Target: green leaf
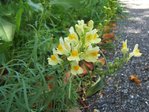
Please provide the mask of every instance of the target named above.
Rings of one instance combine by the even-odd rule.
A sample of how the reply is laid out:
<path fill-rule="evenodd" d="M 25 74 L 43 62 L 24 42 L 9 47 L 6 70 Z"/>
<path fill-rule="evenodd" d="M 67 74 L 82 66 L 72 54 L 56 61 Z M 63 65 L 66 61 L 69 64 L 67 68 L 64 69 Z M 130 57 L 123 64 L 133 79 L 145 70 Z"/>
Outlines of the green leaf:
<path fill-rule="evenodd" d="M 39 11 L 43 12 L 43 7 L 41 3 L 34 3 L 33 1 L 29 0 L 27 2 L 28 4 L 33 10 L 38 12 Z"/>
<path fill-rule="evenodd" d="M 109 42 L 111 43 L 105 43 L 99 47 L 101 47 L 101 49 L 107 49 L 105 50 L 112 52 L 110 51 L 114 51 L 115 46 L 114 46 L 113 42 Z"/>
<path fill-rule="evenodd" d="M 12 41 L 14 36 L 15 30 L 15 25 L 1 18 L 0 19 L 0 40 L 6 41 L 7 42 Z"/>
<path fill-rule="evenodd" d="M 96 81 L 87 91 L 86 95 L 87 97 L 91 96 L 103 88 L 105 84 L 105 80 L 104 82 L 105 77 L 102 77 Z"/>
<path fill-rule="evenodd" d="M 21 6 L 17 12 L 16 17 L 16 28 L 17 32 L 19 32 L 21 23 L 21 20 L 23 12 L 23 8 Z"/>
<path fill-rule="evenodd" d="M 1 66 L 4 62 L 5 63 L 6 60 L 5 55 L 5 54 L 0 52 L 0 64 Z"/>
<path fill-rule="evenodd" d="M 5 42 L 1 41 L 3 42 L 0 41 L 0 65 L 6 62 L 9 56 L 10 56 L 8 50 L 12 44 L 12 42 Z"/>
<path fill-rule="evenodd" d="M 68 9 L 72 7 L 76 8 L 80 8 L 81 2 L 80 4 L 80 0 L 75 0 L 75 3 L 74 0 L 53 0 L 49 3 L 52 5 L 61 6 L 66 9 Z"/>
<path fill-rule="evenodd" d="M 0 41 L 0 53 L 3 53 L 8 50 L 8 49 L 12 44 L 12 42 L 8 42 Z"/>

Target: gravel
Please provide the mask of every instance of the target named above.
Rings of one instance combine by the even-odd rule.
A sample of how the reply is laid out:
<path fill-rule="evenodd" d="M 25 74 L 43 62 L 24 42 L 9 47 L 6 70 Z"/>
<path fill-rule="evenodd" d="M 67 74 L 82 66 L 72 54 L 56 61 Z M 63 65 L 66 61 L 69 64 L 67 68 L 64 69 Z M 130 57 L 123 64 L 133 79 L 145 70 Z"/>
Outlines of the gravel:
<path fill-rule="evenodd" d="M 101 112 L 149 112 L 149 1 L 145 0 L 132 0 L 122 0 L 120 1 L 124 4 L 126 11 L 127 9 L 128 14 L 127 18 L 118 21 L 118 26 L 116 33 L 116 35 L 121 37 L 122 40 L 128 39 L 128 46 L 131 52 L 135 44 L 139 44 L 140 49 L 143 54 L 142 56 L 138 58 L 134 58 L 127 64 L 123 66 L 123 68 L 116 73 L 115 76 L 109 76 L 106 78 L 107 82 L 107 84 L 103 91 L 100 92 L 91 97 L 92 98 L 87 99 L 89 104 L 89 109 L 85 110 L 82 111 L 85 112 L 93 112 L 96 110 L 95 109 Z M 139 78 L 141 80 L 141 84 L 140 85 L 136 85 L 135 83 L 130 81 L 129 78 L 131 74 L 136 74 Z M 120 49 L 121 44 L 120 41 L 116 49 Z M 119 56 L 119 50 L 115 55 L 115 56 Z M 140 2 L 143 1 L 145 2 Z"/>

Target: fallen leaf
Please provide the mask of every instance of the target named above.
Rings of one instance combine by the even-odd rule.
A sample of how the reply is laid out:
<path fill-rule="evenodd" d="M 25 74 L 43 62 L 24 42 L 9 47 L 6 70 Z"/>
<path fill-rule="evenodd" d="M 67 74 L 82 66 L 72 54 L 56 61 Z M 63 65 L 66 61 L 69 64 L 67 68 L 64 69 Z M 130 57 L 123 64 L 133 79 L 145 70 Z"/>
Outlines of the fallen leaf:
<path fill-rule="evenodd" d="M 116 30 L 116 26 L 117 26 L 115 22 L 111 22 L 110 25 L 110 26 L 112 30 Z"/>
<path fill-rule="evenodd" d="M 51 90 L 53 89 L 53 84 L 51 83 L 48 84 L 48 89 Z"/>
<path fill-rule="evenodd" d="M 112 23 L 111 25 L 112 27 L 116 27 L 117 26 L 116 23 Z"/>
<path fill-rule="evenodd" d="M 45 76 L 45 80 L 47 81 L 51 81 L 55 78 L 52 76 Z M 53 85 L 52 82 L 49 82 L 48 84 L 48 88 L 49 90 L 53 89 Z"/>
<path fill-rule="evenodd" d="M 104 31 L 105 33 L 109 33 L 110 31 L 110 27 L 108 26 L 104 26 Z"/>
<path fill-rule="evenodd" d="M 140 85 L 141 81 L 136 74 L 132 74 L 131 76 L 130 74 L 129 80 L 133 82 L 137 85 Z"/>
<path fill-rule="evenodd" d="M 70 72 L 66 72 L 65 75 L 64 79 L 64 83 L 67 83 L 70 77 Z"/>
<path fill-rule="evenodd" d="M 93 70 L 94 66 L 93 63 L 84 61 L 84 65 L 90 70 Z"/>
<path fill-rule="evenodd" d="M 105 58 L 101 57 L 103 58 L 99 58 L 98 61 L 103 65 L 105 65 L 106 61 Z"/>
<path fill-rule="evenodd" d="M 82 67 L 83 71 L 84 72 L 80 75 L 84 75 L 83 76 L 87 74 L 88 72 L 85 66 L 85 65 L 80 66 Z"/>
<path fill-rule="evenodd" d="M 106 39 L 114 39 L 115 36 L 114 33 L 107 33 L 103 34 L 102 38 L 105 40 Z"/>

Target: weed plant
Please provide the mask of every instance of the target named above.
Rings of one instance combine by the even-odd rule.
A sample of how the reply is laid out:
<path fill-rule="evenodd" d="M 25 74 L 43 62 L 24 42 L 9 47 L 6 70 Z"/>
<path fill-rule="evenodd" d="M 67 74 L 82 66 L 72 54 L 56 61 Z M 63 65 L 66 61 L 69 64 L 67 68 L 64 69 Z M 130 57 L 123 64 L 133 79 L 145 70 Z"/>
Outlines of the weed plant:
<path fill-rule="evenodd" d="M 15 33 L 13 41 L 9 41 L 0 40 L 0 105 L 0 112 L 50 112 L 55 112 L 68 111 L 68 109 L 79 106 L 77 100 L 79 97 L 78 93 L 76 93 L 76 88 L 78 88 L 78 84 L 81 85 L 82 81 L 86 81 L 91 79 L 89 77 L 83 78 L 85 79 L 78 78 L 72 82 L 68 79 L 68 83 L 63 83 L 65 72 L 68 65 L 52 67 L 48 65 L 47 58 L 52 52 L 52 48 L 56 46 L 58 42 L 60 36 L 64 36 L 67 32 L 68 28 L 73 24 L 75 24 L 77 20 L 82 19 L 86 21 L 91 19 L 95 21 L 95 24 L 99 24 L 99 26 L 96 26 L 101 28 L 101 34 L 103 29 L 105 25 L 114 20 L 121 9 L 117 0 L 74 0 L 54 0 L 24 0 L 5 0 L 5 2 L 0 2 L 0 18 L 15 25 Z"/>

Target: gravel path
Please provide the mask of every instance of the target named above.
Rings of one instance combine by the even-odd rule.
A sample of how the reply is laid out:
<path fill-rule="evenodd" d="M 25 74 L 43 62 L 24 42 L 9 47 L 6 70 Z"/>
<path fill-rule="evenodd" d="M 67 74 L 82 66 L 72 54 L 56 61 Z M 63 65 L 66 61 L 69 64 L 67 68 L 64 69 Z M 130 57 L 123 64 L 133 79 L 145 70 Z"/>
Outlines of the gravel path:
<path fill-rule="evenodd" d="M 149 112 L 149 0 L 120 0 L 124 5 L 125 6 L 127 11 L 128 11 L 128 18 L 122 19 L 124 20 L 119 20 L 118 25 L 118 31 L 116 31 L 117 36 L 121 36 L 123 40 L 127 39 L 128 41 L 128 46 L 131 52 L 135 44 L 139 44 L 139 48 L 140 48 L 143 54 L 142 56 L 138 58 L 134 58 L 119 71 L 118 72 L 115 77 L 108 77 L 107 80 L 107 85 L 102 92 L 103 94 L 98 93 L 91 98 L 90 100 L 97 100 L 94 104 L 90 106 L 90 108 L 89 112 L 96 112 L 100 111 L 101 112 Z M 129 76 L 133 74 L 135 74 L 140 78 L 141 82 L 140 86 L 138 86 L 133 82 L 129 81 Z M 119 55 L 119 50 L 118 52 L 118 53 L 114 55 Z M 120 48 L 120 44 L 119 43 L 118 49 Z M 98 111 L 94 111 L 97 109 Z M 83 111 L 87 112 L 87 110 Z"/>

